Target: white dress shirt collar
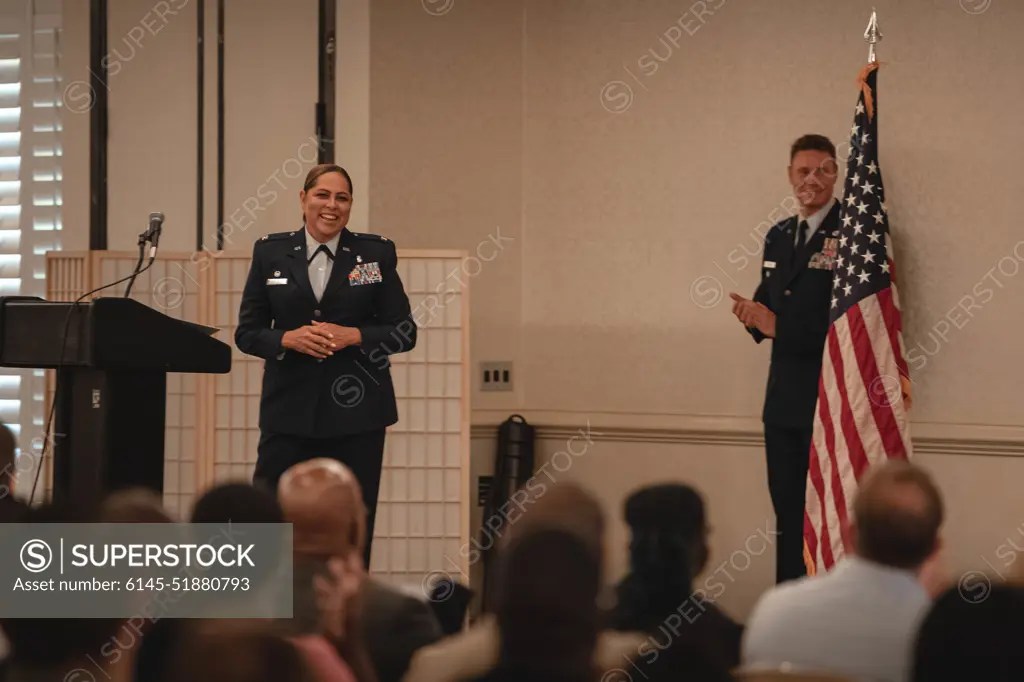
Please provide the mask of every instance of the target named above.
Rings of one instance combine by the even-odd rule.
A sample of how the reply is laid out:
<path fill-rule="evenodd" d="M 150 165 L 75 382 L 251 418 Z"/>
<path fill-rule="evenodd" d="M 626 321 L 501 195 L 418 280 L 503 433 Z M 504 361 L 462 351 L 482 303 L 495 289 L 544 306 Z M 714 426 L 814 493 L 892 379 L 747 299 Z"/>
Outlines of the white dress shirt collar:
<path fill-rule="evenodd" d="M 797 215 L 797 228 L 801 220 L 806 221 L 808 225 L 808 230 L 805 241 L 809 242 L 815 233 L 834 206 L 837 201 L 834 196 L 826 205 L 813 214 L 805 218 Z M 799 228 L 795 232 L 794 242 L 799 238 Z"/>
<path fill-rule="evenodd" d="M 321 244 L 316 240 L 305 227 L 303 229 L 306 235 L 307 257 L 308 262 L 314 255 Z M 325 244 L 330 250 L 333 256 L 337 257 L 338 248 L 341 234 L 340 232 Z"/>

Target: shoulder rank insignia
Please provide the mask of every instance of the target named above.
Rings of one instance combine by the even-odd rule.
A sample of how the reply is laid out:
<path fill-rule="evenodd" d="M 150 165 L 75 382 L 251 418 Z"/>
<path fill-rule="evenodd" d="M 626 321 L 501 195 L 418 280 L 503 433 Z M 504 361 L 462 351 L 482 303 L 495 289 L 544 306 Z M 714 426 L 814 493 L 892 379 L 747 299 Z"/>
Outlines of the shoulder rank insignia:
<path fill-rule="evenodd" d="M 352 236 L 359 238 L 386 242 L 389 241 L 387 238 L 379 235 L 367 233 L 358 233 L 352 232 Z"/>
<path fill-rule="evenodd" d="M 294 236 L 295 232 L 283 232 L 279 233 L 274 233 L 262 236 L 260 241 L 271 241 L 283 239 L 288 238 Z"/>

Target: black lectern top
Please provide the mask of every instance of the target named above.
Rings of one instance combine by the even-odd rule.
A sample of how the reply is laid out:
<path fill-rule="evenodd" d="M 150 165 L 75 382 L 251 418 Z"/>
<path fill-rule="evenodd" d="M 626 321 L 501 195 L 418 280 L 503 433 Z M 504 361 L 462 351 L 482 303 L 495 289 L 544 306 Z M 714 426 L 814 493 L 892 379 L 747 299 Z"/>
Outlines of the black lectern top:
<path fill-rule="evenodd" d="M 102 298 L 80 303 L 46 301 L 37 297 L 0 297 L 0 367 L 49 368 L 76 366 L 121 370 L 154 370 L 167 372 L 228 373 L 231 367 L 231 346 L 212 337 L 217 329 L 175 319 L 133 299 L 119 298 Z"/>

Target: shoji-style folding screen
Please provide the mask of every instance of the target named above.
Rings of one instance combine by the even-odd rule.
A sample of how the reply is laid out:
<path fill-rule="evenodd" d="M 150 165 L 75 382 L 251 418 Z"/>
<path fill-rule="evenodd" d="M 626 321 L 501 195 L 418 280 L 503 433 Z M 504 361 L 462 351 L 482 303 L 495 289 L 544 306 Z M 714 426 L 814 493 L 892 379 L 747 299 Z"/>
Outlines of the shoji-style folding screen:
<path fill-rule="evenodd" d="M 399 251 L 399 272 L 408 293 L 419 329 L 416 349 L 393 357 L 392 373 L 398 398 L 399 422 L 389 430 L 378 508 L 371 571 L 417 590 L 427 577 L 442 572 L 457 576 L 468 571 L 461 548 L 469 539 L 469 379 L 468 278 L 451 276 L 462 266 L 465 254 L 457 251 Z M 249 253 L 222 252 L 218 254 L 162 253 L 152 267 L 137 278 L 130 295 L 168 316 L 219 328 L 217 338 L 233 347 L 232 371 L 225 375 L 168 374 L 165 451 L 165 503 L 170 510 L 186 517 L 196 496 L 215 481 L 251 480 L 258 439 L 258 410 L 263 360 L 240 353 L 232 343 L 241 295 L 249 264 Z M 49 300 L 73 300 L 84 292 L 131 274 L 138 254 L 127 252 L 52 252 L 48 254 L 46 280 Z M 101 293 L 108 296 L 123 296 L 124 284 Z"/>

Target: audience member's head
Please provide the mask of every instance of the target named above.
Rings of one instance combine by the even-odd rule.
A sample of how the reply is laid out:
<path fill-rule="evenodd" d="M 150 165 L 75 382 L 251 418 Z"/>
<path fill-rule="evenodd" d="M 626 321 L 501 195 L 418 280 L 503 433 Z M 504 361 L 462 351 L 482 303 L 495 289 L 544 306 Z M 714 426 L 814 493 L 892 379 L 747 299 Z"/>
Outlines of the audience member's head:
<path fill-rule="evenodd" d="M 678 483 L 666 483 L 643 487 L 629 496 L 624 505 L 624 517 L 631 533 L 630 550 L 630 560 L 640 562 L 651 557 L 651 553 L 668 552 L 665 558 L 675 562 L 680 567 L 688 567 L 691 575 L 697 575 L 703 569 L 708 557 L 707 535 L 708 531 L 704 501 L 699 492 L 689 485 Z M 664 540 L 668 542 L 666 547 L 652 547 Z"/>
<path fill-rule="evenodd" d="M 191 539 L 196 542 L 208 542 L 212 531 L 217 541 L 222 541 L 222 533 L 229 524 L 284 524 L 283 513 L 274 494 L 259 486 L 246 482 L 231 481 L 220 483 L 209 488 L 193 502 L 188 520 L 191 525 Z M 204 598 L 198 592 L 188 596 L 202 599 L 214 610 L 233 600 L 255 600 L 261 598 L 274 589 L 274 576 L 280 569 L 280 564 L 258 561 L 245 573 L 251 580 L 252 587 L 247 591 L 226 592 L 218 596 L 216 601 Z M 195 619 L 186 626 L 187 621 L 176 622 L 171 619 L 162 619 L 158 624 L 167 626 L 160 632 L 168 639 L 158 646 L 153 656 L 146 661 L 154 671 L 161 665 L 165 665 L 172 647 L 189 630 L 206 630 L 211 622 L 198 623 Z M 278 542 L 277 538 L 260 538 L 262 550 L 269 543 Z M 267 551 L 265 556 L 282 559 L 281 551 Z M 219 526 L 218 530 L 202 528 L 197 524 L 208 524 Z M 228 619 L 224 619 L 219 625 L 228 625 Z M 232 532 L 242 532 L 238 529 Z"/>
<path fill-rule="evenodd" d="M 937 600 L 925 618 L 918 633 L 911 678 L 913 682 L 930 682 L 934 680 L 976 680 L 988 682 L 1019 681 L 1024 664 L 1024 649 L 1020 645 L 1020 637 L 1024 630 L 1024 591 L 1016 587 L 1004 585 L 990 586 L 988 593 L 974 592 L 966 600 L 959 587 L 950 589 Z"/>
<path fill-rule="evenodd" d="M 110 641 L 126 619 L 106 618 L 61 618 L 33 619 L 13 618 L 0 620 L 0 625 L 9 642 L 12 666 L 22 669 L 44 669 L 66 668 L 65 672 L 75 668 L 89 656 L 97 656 L 102 646 Z M 31 509 L 24 518 L 24 523 L 95 523 L 100 521 L 100 512 L 95 506 L 72 502 L 50 502 Z"/>
<path fill-rule="evenodd" d="M 13 495 L 10 494 L 0 497 L 0 523 L 21 523 L 26 521 L 31 509 L 29 505 L 16 498 Z"/>
<path fill-rule="evenodd" d="M 239 482 L 222 483 L 208 490 L 193 504 L 190 521 L 197 524 L 246 523 L 284 523 L 284 514 L 274 494 L 261 487 Z"/>
<path fill-rule="evenodd" d="M 600 503 L 587 489 L 572 481 L 559 481 L 544 486 L 539 493 L 531 494 L 527 491 L 517 492 L 511 499 L 517 507 L 509 505 L 510 511 L 518 510 L 522 514 L 509 513 L 506 524 L 498 529 L 497 537 L 491 539 L 500 555 L 508 551 L 510 545 L 520 537 L 540 529 L 559 529 L 573 534 L 584 542 L 603 559 L 604 553 L 605 516 Z M 488 582 L 486 600 L 489 605 L 496 588 L 493 582 Z M 490 528 L 486 519 L 484 528 Z"/>
<path fill-rule="evenodd" d="M 498 677 L 504 679 L 593 680 L 594 649 L 599 627 L 597 597 L 601 584 L 601 558 L 590 541 L 570 529 L 552 527 L 532 529 L 513 538 L 500 562 L 496 595 L 496 614 L 501 635 Z"/>
<path fill-rule="evenodd" d="M 358 481 L 346 466 L 333 459 L 319 458 L 296 464 L 283 474 L 278 487 L 278 499 L 288 522 L 292 523 L 295 554 L 319 557 L 346 556 L 353 552 L 363 555 L 366 539 L 366 510 Z"/>
<path fill-rule="evenodd" d="M 585 488 L 573 482 L 562 481 L 549 485 L 543 494 L 539 494 L 530 504 L 524 503 L 522 516 L 511 523 L 509 531 L 502 541 L 506 545 L 519 535 L 531 532 L 539 528 L 560 528 L 573 533 L 593 547 L 597 552 L 603 552 L 603 547 L 605 528 L 605 514 L 598 499 Z"/>
<path fill-rule="evenodd" d="M 0 422 L 0 492 L 3 492 L 5 496 L 10 494 L 13 490 L 16 471 L 16 451 L 17 447 L 16 440 L 12 431 L 5 425 Z"/>
<path fill-rule="evenodd" d="M 225 528 L 229 524 L 281 524 L 285 522 L 283 512 L 274 494 L 263 487 L 241 482 L 225 482 L 210 488 L 194 502 L 189 521 L 193 524 L 214 524 Z M 250 568 L 247 574 L 253 582 L 262 586 L 248 593 L 239 591 L 233 594 L 226 593 L 221 595 L 221 599 L 251 599 L 272 589 L 282 564 L 258 561 L 256 567 Z M 261 553 L 276 560 L 283 560 L 282 552 L 286 552 L 282 536 L 261 538 Z M 193 526 L 196 542 L 203 542 L 209 530 Z M 283 544 L 278 551 L 270 547 L 265 553 L 263 548 L 268 547 L 268 543 Z"/>
<path fill-rule="evenodd" d="M 851 527 L 851 538 L 858 555 L 872 562 L 900 569 L 916 570 L 940 548 L 939 532 L 945 514 L 941 494 L 929 475 L 921 468 L 904 460 L 890 460 L 869 471 L 862 481 L 854 503 L 854 521 Z"/>
<path fill-rule="evenodd" d="M 176 520 L 163 508 L 161 496 L 148 488 L 126 488 L 109 494 L 100 505 L 99 522 L 114 524 L 173 524 Z M 155 681 L 160 679 L 157 673 L 162 673 L 161 660 L 155 665 L 151 662 L 160 655 L 167 633 L 180 626 L 173 619 L 161 618 L 130 626 L 124 625 L 114 640 L 120 651 L 131 650 L 136 656 L 136 671 L 146 679 Z"/>
<path fill-rule="evenodd" d="M 100 510 L 101 522 L 108 523 L 174 523 L 173 517 L 164 509 L 161 497 L 151 490 L 144 488 L 130 488 L 113 492 L 102 502 Z"/>
<path fill-rule="evenodd" d="M 667 613 L 675 609 L 691 595 L 693 578 L 703 569 L 708 557 L 706 516 L 703 499 L 696 490 L 686 484 L 668 483 L 641 488 L 630 495 L 624 504 L 624 516 L 630 531 L 629 558 L 631 571 L 618 587 L 618 602 L 613 620 L 614 628 L 626 630 L 649 630 L 662 624 Z"/>
<path fill-rule="evenodd" d="M 261 628 L 254 627 L 250 629 L 226 628 L 221 631 L 215 629 L 187 639 L 182 650 L 175 658 L 174 673 L 169 679 L 193 682 L 316 682 L 316 678 L 298 648 L 286 639 Z"/>
<path fill-rule="evenodd" d="M 54 668 L 68 666 L 69 670 L 89 656 L 97 656 L 104 645 L 112 641 L 119 631 L 125 619 L 71 618 L 54 618 L 50 619 L 3 619 L 1 624 L 4 633 L 8 640 L 12 664 L 20 668 Z"/>
<path fill-rule="evenodd" d="M 17 523 L 22 521 L 29 510 L 28 506 L 13 496 L 16 478 L 16 451 L 17 445 L 13 432 L 6 426 L 0 423 L 0 523 Z"/>

